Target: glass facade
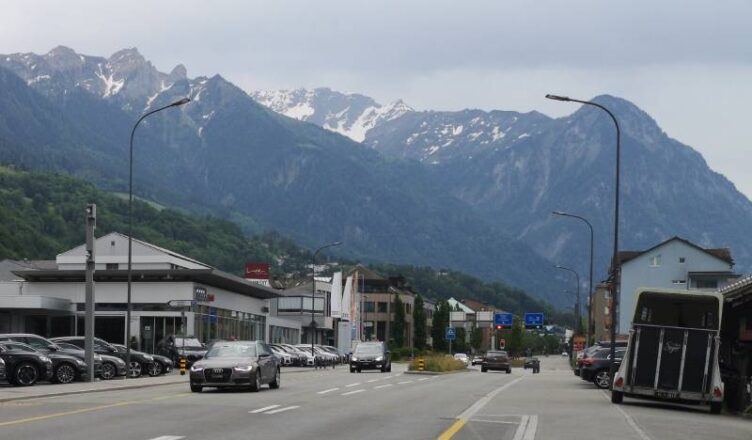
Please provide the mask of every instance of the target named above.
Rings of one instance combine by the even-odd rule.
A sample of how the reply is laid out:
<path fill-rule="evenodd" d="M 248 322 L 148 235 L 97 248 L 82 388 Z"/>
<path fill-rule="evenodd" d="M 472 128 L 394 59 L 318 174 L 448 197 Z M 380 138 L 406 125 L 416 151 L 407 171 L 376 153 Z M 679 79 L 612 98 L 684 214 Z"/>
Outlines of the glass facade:
<path fill-rule="evenodd" d="M 204 305 L 197 305 L 194 314 L 194 334 L 202 342 L 206 343 L 220 339 L 257 340 L 261 340 L 265 339 L 264 331 L 265 325 L 265 317 L 263 316 L 217 308 Z"/>
<path fill-rule="evenodd" d="M 299 343 L 300 339 L 299 330 L 295 329 L 270 325 L 270 343 L 282 343 L 295 344 Z"/>

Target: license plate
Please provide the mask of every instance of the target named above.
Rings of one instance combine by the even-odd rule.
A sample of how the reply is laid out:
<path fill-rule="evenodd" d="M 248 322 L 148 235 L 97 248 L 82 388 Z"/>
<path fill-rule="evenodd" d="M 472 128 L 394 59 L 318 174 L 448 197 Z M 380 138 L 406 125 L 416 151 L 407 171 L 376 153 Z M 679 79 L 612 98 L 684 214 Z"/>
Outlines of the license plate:
<path fill-rule="evenodd" d="M 678 392 L 658 391 L 656 391 L 655 394 L 656 397 L 666 399 L 673 399 L 677 398 L 678 394 Z"/>

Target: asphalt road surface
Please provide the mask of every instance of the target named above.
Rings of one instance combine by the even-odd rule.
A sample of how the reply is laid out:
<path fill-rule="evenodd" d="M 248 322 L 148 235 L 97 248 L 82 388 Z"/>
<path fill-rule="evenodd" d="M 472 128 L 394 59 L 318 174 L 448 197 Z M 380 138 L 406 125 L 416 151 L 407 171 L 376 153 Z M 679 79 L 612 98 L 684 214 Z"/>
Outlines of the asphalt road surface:
<path fill-rule="evenodd" d="M 542 357 L 542 372 L 536 375 L 518 368 L 511 373 L 471 371 L 441 376 L 421 376 L 404 374 L 404 367 L 394 364 L 392 373 L 366 372 L 352 375 L 345 367 L 283 375 L 281 389 L 273 390 L 264 387 L 261 392 L 206 390 L 199 394 L 189 392 L 187 384 L 0 403 L 0 439 L 141 440 L 248 439 L 482 439 L 520 440 L 546 439 L 725 440 L 752 440 L 752 421 L 725 415 L 711 416 L 705 407 L 668 405 L 628 399 L 620 406 L 611 404 L 606 394 L 573 375 L 561 357 Z"/>

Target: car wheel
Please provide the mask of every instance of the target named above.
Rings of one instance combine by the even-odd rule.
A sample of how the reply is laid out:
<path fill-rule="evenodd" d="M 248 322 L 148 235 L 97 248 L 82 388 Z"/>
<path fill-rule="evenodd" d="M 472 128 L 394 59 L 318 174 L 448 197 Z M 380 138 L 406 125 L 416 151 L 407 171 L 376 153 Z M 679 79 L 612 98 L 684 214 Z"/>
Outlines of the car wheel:
<path fill-rule="evenodd" d="M 142 374 L 142 364 L 137 361 L 131 361 L 130 364 L 129 373 L 129 377 L 136 378 L 141 376 Z"/>
<path fill-rule="evenodd" d="M 356 370 L 354 369 L 356 368 L 350 367 L 350 373 L 355 373 Z"/>
<path fill-rule="evenodd" d="M 190 389 L 192 392 L 199 393 L 202 391 L 202 386 L 198 384 L 191 383 L 190 385 Z"/>
<path fill-rule="evenodd" d="M 601 389 L 606 389 L 610 387 L 611 382 L 610 377 L 610 373 L 606 370 L 600 370 L 595 374 L 593 378 L 593 382 L 595 386 Z"/>
<path fill-rule="evenodd" d="M 356 371 L 358 372 L 356 373 L 361 373 L 361 369 L 359 368 L 358 367 Z"/>
<path fill-rule="evenodd" d="M 281 379 L 281 373 L 279 367 L 276 371 L 275 378 L 269 385 L 271 389 L 277 389 L 280 387 Z"/>
<path fill-rule="evenodd" d="M 254 377 L 253 382 L 251 385 L 251 390 L 252 392 L 256 392 L 260 391 L 261 385 L 261 378 L 260 371 L 257 370 L 257 372 Z"/>
<path fill-rule="evenodd" d="M 507 374 L 511 374 L 511 368 L 508 368 L 506 371 Z"/>
<path fill-rule="evenodd" d="M 164 370 L 164 368 L 161 362 L 156 361 L 151 364 L 151 366 L 148 371 L 149 376 L 153 377 L 158 376 L 162 374 Z"/>
<path fill-rule="evenodd" d="M 713 414 L 720 414 L 722 410 L 722 402 L 711 402 L 710 405 L 710 413 Z"/>
<path fill-rule="evenodd" d="M 68 363 L 61 363 L 55 371 L 53 378 L 54 382 L 64 384 L 70 383 L 74 381 L 76 377 L 76 370 L 74 366 Z"/>
<path fill-rule="evenodd" d="M 481 367 L 481 372 L 485 372 L 483 373 L 487 372 L 487 368 L 485 367 Z"/>
<path fill-rule="evenodd" d="M 102 365 L 102 370 L 99 376 L 104 380 L 110 380 L 114 378 L 117 374 L 117 369 L 115 365 L 110 362 L 104 362 Z"/>
<path fill-rule="evenodd" d="M 623 392 L 617 391 L 613 391 L 612 389 L 611 396 L 611 402 L 615 404 L 619 404 L 622 403 L 623 399 Z"/>
<path fill-rule="evenodd" d="M 13 377 L 13 381 L 14 385 L 23 386 L 30 386 L 34 384 L 38 380 L 39 376 L 39 372 L 36 366 L 29 362 L 23 362 L 17 366 Z"/>

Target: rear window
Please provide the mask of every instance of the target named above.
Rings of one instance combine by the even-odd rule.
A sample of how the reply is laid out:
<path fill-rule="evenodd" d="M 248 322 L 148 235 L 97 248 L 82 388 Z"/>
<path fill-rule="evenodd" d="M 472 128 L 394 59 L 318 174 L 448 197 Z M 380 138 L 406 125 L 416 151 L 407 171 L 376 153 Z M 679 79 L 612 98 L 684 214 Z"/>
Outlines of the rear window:
<path fill-rule="evenodd" d="M 496 352 L 488 352 L 486 356 L 489 358 L 495 358 L 508 357 L 507 352 L 503 351 L 500 351 Z"/>

